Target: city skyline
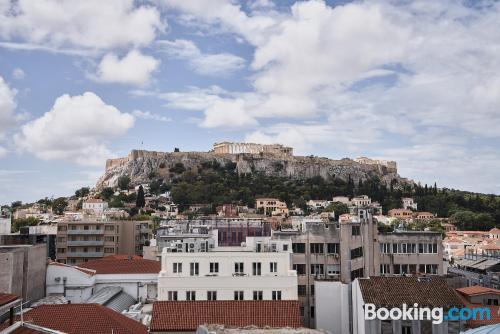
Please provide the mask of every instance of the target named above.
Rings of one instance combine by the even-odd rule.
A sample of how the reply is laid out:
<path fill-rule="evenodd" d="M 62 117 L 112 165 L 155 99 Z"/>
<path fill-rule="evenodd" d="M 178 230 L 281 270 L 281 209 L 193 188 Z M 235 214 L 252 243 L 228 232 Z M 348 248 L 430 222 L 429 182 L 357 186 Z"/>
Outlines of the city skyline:
<path fill-rule="evenodd" d="M 105 159 L 127 155 L 131 149 L 166 151 L 209 151 L 215 142 L 230 141 L 238 142 L 277 143 L 293 147 L 296 155 L 314 155 L 337 159 L 360 156 L 397 161 L 399 175 L 426 184 L 478 192 L 500 194 L 500 90 L 498 50 L 500 43 L 497 32 L 500 19 L 500 4 L 491 1 L 467 2 L 320 1 L 294 2 L 212 0 L 200 2 L 170 0 L 146 1 L 87 1 L 79 4 L 46 0 L 43 6 L 27 1 L 0 1 L 0 190 L 0 205 L 17 200 L 28 202 L 45 197 L 70 195 L 81 186 L 93 186 L 104 172 Z"/>

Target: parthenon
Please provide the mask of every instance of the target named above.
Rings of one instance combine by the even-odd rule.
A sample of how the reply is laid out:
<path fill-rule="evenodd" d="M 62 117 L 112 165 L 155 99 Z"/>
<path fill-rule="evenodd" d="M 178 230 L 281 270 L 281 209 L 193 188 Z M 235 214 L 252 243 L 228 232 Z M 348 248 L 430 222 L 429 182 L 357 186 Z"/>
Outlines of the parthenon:
<path fill-rule="evenodd" d="M 245 143 L 223 142 L 219 143 L 216 143 L 213 145 L 214 149 L 214 153 L 221 154 L 257 154 L 264 153 L 271 154 L 279 156 L 293 156 L 293 148 L 284 146 L 280 144 L 267 144 Z"/>

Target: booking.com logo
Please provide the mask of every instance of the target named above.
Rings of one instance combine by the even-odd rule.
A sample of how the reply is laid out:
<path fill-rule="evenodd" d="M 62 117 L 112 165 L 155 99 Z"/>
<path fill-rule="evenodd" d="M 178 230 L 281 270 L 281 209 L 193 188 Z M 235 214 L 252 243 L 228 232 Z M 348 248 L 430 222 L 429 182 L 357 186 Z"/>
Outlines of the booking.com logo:
<path fill-rule="evenodd" d="M 377 308 L 375 304 L 364 304 L 364 310 L 365 320 L 372 320 L 376 319 L 383 320 L 432 320 L 432 324 L 440 324 L 444 321 L 457 321 L 480 320 L 490 320 L 491 317 L 489 308 L 483 307 L 472 308 L 462 307 L 464 308 L 452 307 L 446 313 L 442 307 L 431 308 L 427 307 L 421 307 L 416 303 L 411 307 L 404 303 L 401 308 L 395 307 L 390 309 L 383 307 Z"/>

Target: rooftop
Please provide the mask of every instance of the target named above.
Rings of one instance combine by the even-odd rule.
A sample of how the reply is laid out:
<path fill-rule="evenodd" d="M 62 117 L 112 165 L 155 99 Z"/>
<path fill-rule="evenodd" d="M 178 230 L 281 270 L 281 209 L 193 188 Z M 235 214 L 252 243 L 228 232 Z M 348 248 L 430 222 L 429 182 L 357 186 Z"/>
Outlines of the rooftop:
<path fill-rule="evenodd" d="M 220 324 L 226 327 L 238 327 L 255 326 L 261 328 L 266 327 L 279 328 L 284 327 L 299 328 L 301 324 L 298 301 L 283 300 L 279 301 L 163 301 L 154 303 L 151 325 L 151 332 L 175 331 L 195 331 L 199 325 L 208 324 Z"/>
<path fill-rule="evenodd" d="M 463 295 L 470 296 L 485 294 L 490 294 L 490 293 L 494 294 L 498 294 L 500 297 L 500 290 L 496 289 L 479 286 L 471 286 L 469 287 L 460 288 L 456 289 L 456 290 Z"/>
<path fill-rule="evenodd" d="M 372 303 L 378 306 L 391 307 L 398 307 L 404 304 L 411 305 L 417 302 L 420 306 L 441 307 L 447 309 L 454 306 L 462 306 L 463 302 L 459 296 L 452 288 L 448 286 L 445 278 L 436 276 L 418 277 L 410 277 L 398 276 L 396 277 L 372 277 L 364 279 L 359 279 L 359 282 L 363 298 L 365 303 Z"/>
<path fill-rule="evenodd" d="M 96 274 L 156 274 L 160 272 L 161 268 L 161 262 L 153 260 L 146 260 L 139 256 L 116 255 L 112 255 L 97 260 L 93 260 L 79 264 L 80 267 L 83 268 L 95 270 Z"/>
<path fill-rule="evenodd" d="M 13 294 L 0 293 L 0 306 L 3 306 L 19 299 L 19 297 Z"/>
<path fill-rule="evenodd" d="M 66 305 L 43 305 L 29 311 L 24 314 L 24 321 L 36 325 L 53 329 L 69 334 L 107 333 L 126 334 L 147 334 L 147 328 L 141 324 L 104 306 L 93 304 L 68 304 Z M 29 332 L 19 332 L 22 333 L 31 333 Z"/>

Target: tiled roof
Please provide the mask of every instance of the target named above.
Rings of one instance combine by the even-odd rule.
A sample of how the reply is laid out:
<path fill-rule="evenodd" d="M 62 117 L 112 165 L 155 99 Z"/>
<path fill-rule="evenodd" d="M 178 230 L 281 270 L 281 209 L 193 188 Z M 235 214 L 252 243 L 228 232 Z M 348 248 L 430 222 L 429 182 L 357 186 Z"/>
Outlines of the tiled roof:
<path fill-rule="evenodd" d="M 227 327 L 243 327 L 250 326 L 279 328 L 284 327 L 288 327 L 297 328 L 301 326 L 299 307 L 299 301 L 283 300 L 279 301 L 163 301 L 154 303 L 150 332 L 175 331 L 195 331 L 199 325 L 208 324 L 221 324 Z"/>
<path fill-rule="evenodd" d="M 496 228 L 494 228 L 490 230 L 489 233 L 494 234 L 500 234 L 500 229 Z"/>
<path fill-rule="evenodd" d="M 101 199 L 97 199 L 91 198 L 93 199 L 88 199 L 83 202 L 87 203 L 101 203 L 105 202 Z"/>
<path fill-rule="evenodd" d="M 147 328 L 140 323 L 103 306 L 94 304 L 68 304 L 66 305 L 43 305 L 29 311 L 24 314 L 24 321 L 37 325 L 64 332 L 68 334 L 109 333 L 120 334 L 147 334 Z"/>
<path fill-rule="evenodd" d="M 96 274 L 96 271 L 94 270 L 83 268 L 76 266 L 65 264 L 58 262 L 53 261 L 49 263 L 49 265 L 56 266 L 72 268 L 80 271 L 88 275 L 92 276 Z"/>
<path fill-rule="evenodd" d="M 12 302 L 18 299 L 19 297 L 13 294 L 0 293 L 0 306 L 2 306 Z"/>
<path fill-rule="evenodd" d="M 386 307 L 397 307 L 403 304 L 411 305 L 417 302 L 420 306 L 441 307 L 447 309 L 453 306 L 462 306 L 463 302 L 458 295 L 452 288 L 448 286 L 445 278 L 436 276 L 420 277 L 382 277 L 378 276 L 365 279 L 359 279 L 360 286 L 364 302 Z"/>
<path fill-rule="evenodd" d="M 484 294 L 491 293 L 500 295 L 500 290 L 496 289 L 479 286 L 469 286 L 471 287 L 458 288 L 457 291 L 464 295 L 469 296 Z"/>
<path fill-rule="evenodd" d="M 97 260 L 93 260 L 79 264 L 79 267 L 95 270 L 97 274 L 138 274 L 159 273 L 161 269 L 161 261 L 147 260 L 137 256 L 117 255 L 115 256 L 109 256 Z"/>
<path fill-rule="evenodd" d="M 460 296 L 465 306 L 470 309 L 479 308 L 490 308 L 490 320 L 484 319 L 471 319 L 467 321 L 467 327 L 476 327 L 485 325 L 496 324 L 500 324 L 500 306 L 494 306 L 486 305 L 471 303 L 467 300 L 466 300 L 464 296 Z"/>

